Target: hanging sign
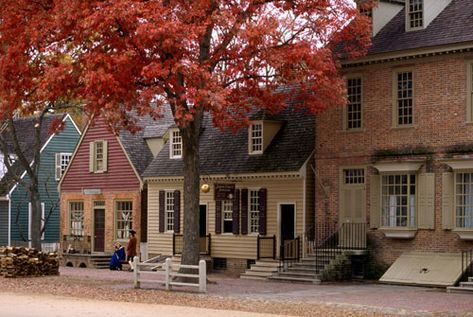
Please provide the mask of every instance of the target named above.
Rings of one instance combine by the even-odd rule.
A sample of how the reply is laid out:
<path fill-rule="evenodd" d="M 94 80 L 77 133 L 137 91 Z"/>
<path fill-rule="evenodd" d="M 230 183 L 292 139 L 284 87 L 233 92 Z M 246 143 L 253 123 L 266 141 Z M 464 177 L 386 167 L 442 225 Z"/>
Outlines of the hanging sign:
<path fill-rule="evenodd" d="M 235 184 L 215 184 L 215 200 L 218 201 L 224 200 L 228 200 L 232 199 L 235 191 Z"/>

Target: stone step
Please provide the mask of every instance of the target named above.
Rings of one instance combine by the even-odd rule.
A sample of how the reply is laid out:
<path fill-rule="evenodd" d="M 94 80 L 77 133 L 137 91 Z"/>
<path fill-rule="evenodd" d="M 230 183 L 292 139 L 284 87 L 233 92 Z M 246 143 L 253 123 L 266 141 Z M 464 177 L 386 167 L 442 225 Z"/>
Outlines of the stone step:
<path fill-rule="evenodd" d="M 258 276 L 254 275 L 246 275 L 246 273 L 244 273 L 240 275 L 241 280 L 242 279 L 257 280 L 267 280 L 267 277 Z"/>
<path fill-rule="evenodd" d="M 473 281 L 473 277 L 468 277 L 468 281 L 472 282 Z"/>
<path fill-rule="evenodd" d="M 272 276 L 268 278 L 269 280 L 274 281 L 289 282 L 296 283 L 315 284 L 320 284 L 321 281 L 319 279 L 315 278 L 311 278 L 293 277 L 276 276 Z"/>
<path fill-rule="evenodd" d="M 255 276 L 266 277 L 270 276 L 274 274 L 274 272 L 261 272 L 249 270 L 246 271 L 246 272 L 241 275 L 243 275 L 244 274 L 250 276 Z"/>
<path fill-rule="evenodd" d="M 260 261 L 255 261 L 257 262 L 251 265 L 253 266 L 264 267 L 279 268 L 280 266 L 280 265 L 279 261 L 273 261 L 275 260 L 270 261 L 258 260 Z"/>
<path fill-rule="evenodd" d="M 460 282 L 460 287 L 464 287 L 471 288 L 473 287 L 473 282 L 471 281 L 467 281 L 469 282 Z"/>
<path fill-rule="evenodd" d="M 304 278 L 313 279 L 316 275 L 316 273 L 314 272 L 308 273 L 310 272 L 281 272 L 277 274 L 277 276 L 282 277 L 289 277 Z"/>
<path fill-rule="evenodd" d="M 450 293 L 464 293 L 473 294 L 473 287 L 463 287 L 459 286 L 461 287 L 447 287 L 447 292 Z"/>
<path fill-rule="evenodd" d="M 276 272 L 278 271 L 278 267 L 274 267 L 256 266 L 252 265 L 250 269 L 246 271 L 264 272 Z"/>

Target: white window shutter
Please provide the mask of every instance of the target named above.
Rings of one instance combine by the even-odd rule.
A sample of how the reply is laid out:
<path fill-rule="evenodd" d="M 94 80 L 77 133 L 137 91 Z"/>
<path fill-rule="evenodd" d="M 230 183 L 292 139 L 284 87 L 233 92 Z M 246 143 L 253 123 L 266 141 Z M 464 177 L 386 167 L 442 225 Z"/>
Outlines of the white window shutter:
<path fill-rule="evenodd" d="M 454 203 L 454 174 L 447 172 L 442 174 L 442 225 L 443 229 L 452 229 L 454 226 L 454 208 L 455 210 Z"/>
<path fill-rule="evenodd" d="M 94 150 L 95 150 L 94 142 L 90 142 L 89 145 L 89 172 L 93 173 L 94 171 L 95 152 Z"/>
<path fill-rule="evenodd" d="M 103 171 L 106 172 L 108 168 L 108 143 L 105 139 L 103 142 Z"/>
<path fill-rule="evenodd" d="M 423 173 L 418 176 L 419 181 L 418 184 L 418 229 L 434 229 L 435 223 L 435 173 Z"/>
<path fill-rule="evenodd" d="M 380 175 L 371 175 L 370 178 L 370 228 L 377 228 L 380 226 L 381 212 L 381 198 L 380 200 L 381 194 L 381 180 Z"/>
<path fill-rule="evenodd" d="M 61 178 L 61 171 L 62 173 L 61 166 L 61 153 L 55 153 L 55 179 L 58 180 Z"/>

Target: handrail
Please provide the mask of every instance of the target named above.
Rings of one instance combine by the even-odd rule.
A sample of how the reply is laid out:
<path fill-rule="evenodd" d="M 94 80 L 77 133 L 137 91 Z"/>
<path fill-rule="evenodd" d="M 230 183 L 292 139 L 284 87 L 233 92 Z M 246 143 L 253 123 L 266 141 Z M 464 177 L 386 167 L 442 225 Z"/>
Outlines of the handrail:
<path fill-rule="evenodd" d="M 302 248 L 300 235 L 294 239 L 282 241 L 280 248 L 280 264 L 279 269 L 284 270 L 291 266 L 295 263 L 300 261 L 301 257 L 301 250 Z"/>
<path fill-rule="evenodd" d="M 257 257 L 256 255 L 257 260 L 264 259 L 276 259 L 276 237 L 275 235 L 271 236 L 262 236 L 258 235 L 257 238 Z M 271 241 L 269 242 L 269 246 L 267 241 Z"/>
<path fill-rule="evenodd" d="M 464 272 L 470 277 L 472 277 L 473 275 L 473 249 L 469 249 L 471 250 L 464 250 L 461 252 L 462 258 L 462 273 Z"/>

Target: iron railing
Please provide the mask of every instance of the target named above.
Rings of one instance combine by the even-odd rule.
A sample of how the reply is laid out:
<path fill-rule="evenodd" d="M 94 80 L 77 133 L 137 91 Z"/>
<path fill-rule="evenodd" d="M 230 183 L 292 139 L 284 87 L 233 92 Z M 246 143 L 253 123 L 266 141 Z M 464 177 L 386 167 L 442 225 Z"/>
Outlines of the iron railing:
<path fill-rule="evenodd" d="M 199 238 L 199 242 L 200 254 L 203 255 L 211 255 L 211 234 L 207 234 L 206 236 L 202 237 Z M 173 235 L 173 255 L 180 254 L 182 254 L 183 246 L 183 234 L 179 234 L 175 233 Z"/>
<path fill-rule="evenodd" d="M 473 249 L 469 250 L 464 250 L 461 252 L 462 258 L 462 273 L 463 271 L 465 275 L 469 277 L 473 277 Z"/>
<path fill-rule="evenodd" d="M 324 232 L 318 232 L 316 237 L 321 239 L 320 240 L 316 240 L 314 252 L 316 273 L 321 273 L 329 263 L 338 256 L 345 252 L 349 251 L 366 250 L 366 223 L 342 223 L 337 229 L 332 232 L 333 227 L 328 225 Z"/>
<path fill-rule="evenodd" d="M 275 235 L 266 237 L 258 235 L 257 238 L 257 260 L 264 259 L 276 259 L 276 237 Z"/>
<path fill-rule="evenodd" d="M 279 255 L 280 263 L 280 270 L 284 270 L 291 266 L 295 263 L 300 261 L 302 254 L 302 248 L 301 239 L 298 235 L 295 239 L 282 241 L 280 248 L 280 257 Z"/>

